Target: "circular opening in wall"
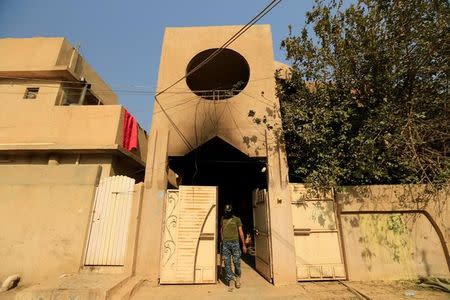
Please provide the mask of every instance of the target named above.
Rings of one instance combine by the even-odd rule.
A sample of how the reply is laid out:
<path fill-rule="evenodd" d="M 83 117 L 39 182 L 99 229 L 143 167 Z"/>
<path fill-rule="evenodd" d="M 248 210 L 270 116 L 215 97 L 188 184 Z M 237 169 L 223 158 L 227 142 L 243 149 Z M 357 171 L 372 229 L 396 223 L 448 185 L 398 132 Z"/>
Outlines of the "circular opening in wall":
<path fill-rule="evenodd" d="M 240 93 L 248 83 L 250 74 L 249 65 L 243 56 L 237 52 L 229 49 L 223 49 L 220 53 L 192 74 L 187 77 L 186 80 L 188 86 L 192 92 L 201 97 L 208 100 L 222 100 L 230 98 Z M 190 72 L 213 53 L 216 49 L 209 49 L 199 53 L 192 58 L 187 67 L 186 73 Z"/>

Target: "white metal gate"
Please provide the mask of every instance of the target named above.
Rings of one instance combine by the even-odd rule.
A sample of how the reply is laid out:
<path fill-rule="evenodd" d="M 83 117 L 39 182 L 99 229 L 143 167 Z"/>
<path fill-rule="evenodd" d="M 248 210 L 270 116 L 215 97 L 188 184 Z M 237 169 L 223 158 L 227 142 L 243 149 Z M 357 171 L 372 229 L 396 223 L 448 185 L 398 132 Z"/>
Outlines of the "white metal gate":
<path fill-rule="evenodd" d="M 126 247 L 127 243 L 135 180 L 125 176 L 112 176 L 114 177 L 103 178 L 97 188 L 95 198 L 90 230 L 88 238 L 85 260 L 85 265 L 94 266 L 123 266 L 125 262 Z"/>
<path fill-rule="evenodd" d="M 267 192 L 265 189 L 261 190 L 257 189 L 253 191 L 253 210 L 254 230 L 255 252 L 255 268 L 260 274 L 270 282 L 272 282 L 273 275 L 272 266 L 271 243 L 269 215 L 269 206 Z"/>
<path fill-rule="evenodd" d="M 178 190 L 171 189 L 167 191 L 165 207 L 164 227 L 161 249 L 160 280 L 160 284 L 193 283 L 215 283 L 217 279 L 216 264 L 217 220 L 216 214 L 217 192 L 217 187 L 207 186 L 180 186 Z"/>
<path fill-rule="evenodd" d="M 324 195 L 309 192 L 302 184 L 290 184 L 291 192 L 295 248 L 296 255 L 297 277 L 298 281 L 307 280 L 334 280 L 346 278 L 338 224 L 337 221 L 334 197 L 331 192 Z"/>

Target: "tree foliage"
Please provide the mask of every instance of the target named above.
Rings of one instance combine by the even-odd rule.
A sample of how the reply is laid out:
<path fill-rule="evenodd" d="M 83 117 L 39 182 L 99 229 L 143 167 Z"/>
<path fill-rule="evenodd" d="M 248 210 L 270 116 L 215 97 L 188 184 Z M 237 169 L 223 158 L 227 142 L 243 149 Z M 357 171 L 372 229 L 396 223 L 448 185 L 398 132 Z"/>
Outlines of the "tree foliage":
<path fill-rule="evenodd" d="M 361 0 L 349 5 L 333 1 L 317 1 L 311 11 L 307 13 L 306 25 L 297 36 L 291 32 L 281 45 L 286 51 L 287 60 L 292 64 L 292 75 L 287 79 L 278 78 L 277 91 L 280 102 L 291 180 L 311 183 L 322 187 L 340 185 L 386 183 L 445 183 L 450 177 L 450 105 L 449 101 L 450 49 L 450 7 L 448 1 L 400 0 Z"/>

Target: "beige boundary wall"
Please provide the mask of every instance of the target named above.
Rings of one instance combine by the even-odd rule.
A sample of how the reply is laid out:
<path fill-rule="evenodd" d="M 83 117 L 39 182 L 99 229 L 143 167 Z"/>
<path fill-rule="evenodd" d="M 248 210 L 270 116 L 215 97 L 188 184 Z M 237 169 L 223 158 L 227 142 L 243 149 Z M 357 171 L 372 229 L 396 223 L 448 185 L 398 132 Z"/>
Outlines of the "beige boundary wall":
<path fill-rule="evenodd" d="M 87 234 L 96 185 L 100 177 L 101 166 L 42 166 L 36 165 L 16 166 L 0 166 L 0 280 L 4 280 L 8 276 L 12 274 L 21 274 L 23 285 L 41 282 L 45 280 L 55 278 L 64 273 L 78 272 L 80 266 Z"/>
<path fill-rule="evenodd" d="M 450 194 L 450 187 L 435 195 L 426 192 L 424 186 L 412 185 L 374 185 L 372 186 L 344 187 L 335 195 L 338 205 L 348 278 L 350 280 L 362 281 L 367 280 L 383 280 L 412 279 L 418 276 L 449 276 L 449 259 L 448 248 L 450 240 L 450 208 L 448 202 Z"/>
<path fill-rule="evenodd" d="M 101 177 L 101 166 L 71 165 L 47 166 L 34 165 L 16 166 L 0 166 L 0 232 L 0 281 L 13 274 L 19 274 L 21 278 L 21 285 L 26 286 L 56 279 L 63 274 L 78 273 L 133 274 L 135 269 L 135 259 L 143 194 L 143 183 L 135 184 L 132 209 L 129 226 L 129 235 L 124 266 L 98 267 L 84 267 L 86 243 L 89 230 L 96 188 Z"/>

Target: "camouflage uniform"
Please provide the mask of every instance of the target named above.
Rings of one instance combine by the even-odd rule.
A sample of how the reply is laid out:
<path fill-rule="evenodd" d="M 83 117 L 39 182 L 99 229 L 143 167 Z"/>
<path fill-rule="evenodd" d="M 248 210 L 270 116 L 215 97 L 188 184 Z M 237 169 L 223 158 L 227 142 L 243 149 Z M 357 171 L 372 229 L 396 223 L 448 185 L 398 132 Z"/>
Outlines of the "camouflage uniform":
<path fill-rule="evenodd" d="M 225 264 L 225 278 L 228 283 L 236 277 L 234 276 L 240 277 L 241 275 L 240 261 L 241 253 L 240 245 L 238 240 L 234 240 L 230 241 L 222 241 L 222 255 L 224 256 Z M 235 269 L 233 274 L 231 267 L 231 258 L 233 258 L 234 267 Z"/>

